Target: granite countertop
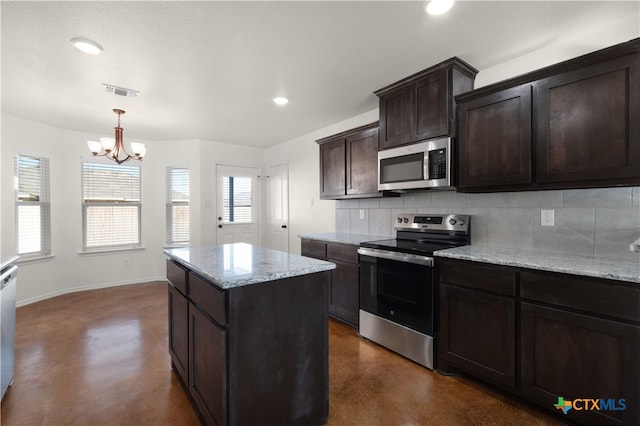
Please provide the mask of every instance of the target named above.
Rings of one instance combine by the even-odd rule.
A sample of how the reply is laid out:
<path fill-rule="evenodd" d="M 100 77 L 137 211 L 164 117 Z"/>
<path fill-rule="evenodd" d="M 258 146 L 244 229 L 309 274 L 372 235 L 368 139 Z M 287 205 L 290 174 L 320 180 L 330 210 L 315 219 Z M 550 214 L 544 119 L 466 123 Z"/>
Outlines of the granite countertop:
<path fill-rule="evenodd" d="M 297 237 L 302 238 L 330 242 L 358 245 L 363 242 L 367 241 L 386 240 L 394 237 L 363 234 L 335 233 L 317 233 L 313 234 L 301 234 Z"/>
<path fill-rule="evenodd" d="M 215 246 L 197 247 L 188 247 L 165 249 L 164 253 L 172 259 L 197 273 L 222 289 L 227 289 L 303 275 L 335 269 L 335 264 L 328 262 L 255 246 L 244 243 L 235 243 Z"/>
<path fill-rule="evenodd" d="M 640 283 L 640 261 L 622 260 L 593 256 L 575 255 L 552 252 L 518 249 L 503 249 L 490 247 L 470 245 L 451 249 L 441 250 L 434 252 L 434 256 L 519 267 L 593 277 L 631 282 Z"/>
<path fill-rule="evenodd" d="M 20 257 L 16 255 L 12 255 L 14 256 L 2 257 L 0 260 L 0 269 L 4 269 L 9 265 L 16 262 L 19 258 Z"/>

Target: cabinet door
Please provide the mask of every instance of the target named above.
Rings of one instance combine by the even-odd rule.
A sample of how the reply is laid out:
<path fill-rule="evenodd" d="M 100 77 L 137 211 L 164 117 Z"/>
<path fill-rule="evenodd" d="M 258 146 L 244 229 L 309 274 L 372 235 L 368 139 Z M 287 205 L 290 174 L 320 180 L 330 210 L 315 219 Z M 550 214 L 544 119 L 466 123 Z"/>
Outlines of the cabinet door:
<path fill-rule="evenodd" d="M 479 190 L 481 188 L 521 186 L 532 184 L 531 166 L 532 162 L 531 151 L 531 122 L 532 117 L 531 106 L 531 94 L 532 90 L 530 85 L 523 85 L 459 104 L 459 189 Z"/>
<path fill-rule="evenodd" d="M 344 321 L 357 326 L 359 322 L 359 265 L 330 259 L 330 261 L 336 264 L 336 269 L 331 271 L 331 287 L 330 294 L 329 313 L 333 316 Z"/>
<path fill-rule="evenodd" d="M 413 115 L 411 141 L 418 141 L 447 135 L 450 133 L 449 124 L 449 103 L 451 100 L 448 95 L 448 70 L 441 70 L 417 81 L 412 88 L 412 113 Z"/>
<path fill-rule="evenodd" d="M 198 309 L 196 305 L 189 303 L 189 390 L 191 395 L 206 423 L 213 425 L 221 425 L 226 424 L 227 377 L 226 372 L 226 331 Z"/>
<path fill-rule="evenodd" d="M 598 318 L 526 303 L 521 304 L 521 368 L 522 392 L 528 397 L 550 410 L 554 410 L 560 396 L 566 401 L 586 398 L 614 400 L 616 408 L 622 408 L 617 400 L 625 399 L 626 410 L 584 410 L 584 405 L 568 410 L 567 416 L 582 423 L 610 425 L 623 424 L 637 424 L 640 412 L 640 327 Z"/>
<path fill-rule="evenodd" d="M 320 198 L 346 195 L 346 157 L 345 142 L 343 138 L 332 142 L 328 142 L 320 145 Z"/>
<path fill-rule="evenodd" d="M 321 241 L 306 239 L 303 238 L 301 242 L 301 255 L 324 260 L 326 257 L 327 247 L 327 243 Z"/>
<path fill-rule="evenodd" d="M 412 87 L 401 87 L 380 97 L 379 102 L 380 117 L 379 126 L 379 149 L 386 149 L 401 145 L 406 144 L 411 142 L 412 125 Z"/>
<path fill-rule="evenodd" d="M 169 349 L 172 365 L 183 381 L 187 384 L 187 372 L 188 330 L 188 302 L 185 296 L 180 293 L 173 285 L 168 284 L 168 331 Z"/>
<path fill-rule="evenodd" d="M 441 284 L 439 298 L 439 328 L 437 336 L 438 357 L 447 364 L 508 389 L 516 389 L 515 373 L 515 302 L 513 298 L 492 295 L 478 291 Z"/>
<path fill-rule="evenodd" d="M 640 178 L 640 54 L 632 54 L 544 79 L 536 83 L 536 107 L 537 126 L 535 138 L 537 142 L 537 181 L 541 183 L 565 183 L 567 187 L 576 182 L 589 183 L 599 186 L 618 182 L 639 184 Z"/>
<path fill-rule="evenodd" d="M 378 192 L 378 173 L 377 169 L 378 143 L 378 129 L 369 129 L 347 138 L 346 143 L 347 156 L 346 160 L 347 168 L 347 184 L 346 193 L 350 195 L 361 194 L 374 194 Z"/>

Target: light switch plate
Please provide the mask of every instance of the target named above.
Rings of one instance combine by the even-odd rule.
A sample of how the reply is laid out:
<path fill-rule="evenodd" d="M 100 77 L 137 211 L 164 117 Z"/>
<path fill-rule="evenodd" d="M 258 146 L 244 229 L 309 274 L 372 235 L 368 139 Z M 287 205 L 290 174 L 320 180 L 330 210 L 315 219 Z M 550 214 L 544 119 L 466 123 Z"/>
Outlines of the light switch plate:
<path fill-rule="evenodd" d="M 362 220 L 366 219 L 365 218 L 365 211 L 364 209 L 360 209 L 359 212 L 359 218 Z"/>
<path fill-rule="evenodd" d="M 549 226 L 551 227 L 555 225 L 554 216 L 554 210 L 541 210 L 541 226 Z"/>

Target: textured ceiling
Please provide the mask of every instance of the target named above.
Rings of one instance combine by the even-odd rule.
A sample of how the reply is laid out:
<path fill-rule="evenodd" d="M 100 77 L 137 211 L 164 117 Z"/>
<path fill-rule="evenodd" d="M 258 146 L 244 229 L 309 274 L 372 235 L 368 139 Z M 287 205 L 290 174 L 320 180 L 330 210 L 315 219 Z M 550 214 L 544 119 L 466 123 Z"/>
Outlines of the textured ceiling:
<path fill-rule="evenodd" d="M 382 1 L 201 2 L 0 2 L 2 42 L 2 111 L 65 129 L 109 135 L 117 119 L 110 109 L 121 108 L 128 112 L 122 119 L 126 137 L 149 140 L 200 139 L 261 147 L 267 147 L 378 107 L 373 91 L 455 55 L 481 70 L 542 48 L 579 32 L 639 14 L 639 2 L 585 1 L 515 2 L 458 1 L 447 15 L 431 18 L 422 11 L 423 2 Z M 101 56 L 83 55 L 68 43 L 73 36 L 93 39 L 105 48 Z M 124 98 L 105 93 L 100 84 L 107 83 L 141 91 L 139 98 Z M 275 96 L 287 96 L 291 102 L 285 107 L 276 107 L 271 100 Z"/>

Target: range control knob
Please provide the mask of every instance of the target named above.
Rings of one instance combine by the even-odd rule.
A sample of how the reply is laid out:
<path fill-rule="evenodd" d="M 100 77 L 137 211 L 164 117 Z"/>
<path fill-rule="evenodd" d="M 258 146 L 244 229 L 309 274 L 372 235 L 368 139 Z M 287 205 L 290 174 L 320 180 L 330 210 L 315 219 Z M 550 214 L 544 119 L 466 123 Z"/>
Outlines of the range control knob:
<path fill-rule="evenodd" d="M 397 217 L 397 221 L 398 223 L 402 223 L 402 218 L 401 217 Z"/>
<path fill-rule="evenodd" d="M 450 219 L 449 220 L 449 224 L 451 225 L 455 225 L 457 223 L 456 219 L 452 219 L 454 218 Z"/>
<path fill-rule="evenodd" d="M 405 217 L 406 218 L 403 218 L 404 223 L 408 223 L 409 221 L 409 219 Z"/>
<path fill-rule="evenodd" d="M 458 223 L 458 225 L 463 226 L 465 223 L 465 221 L 463 220 L 459 220 Z"/>

